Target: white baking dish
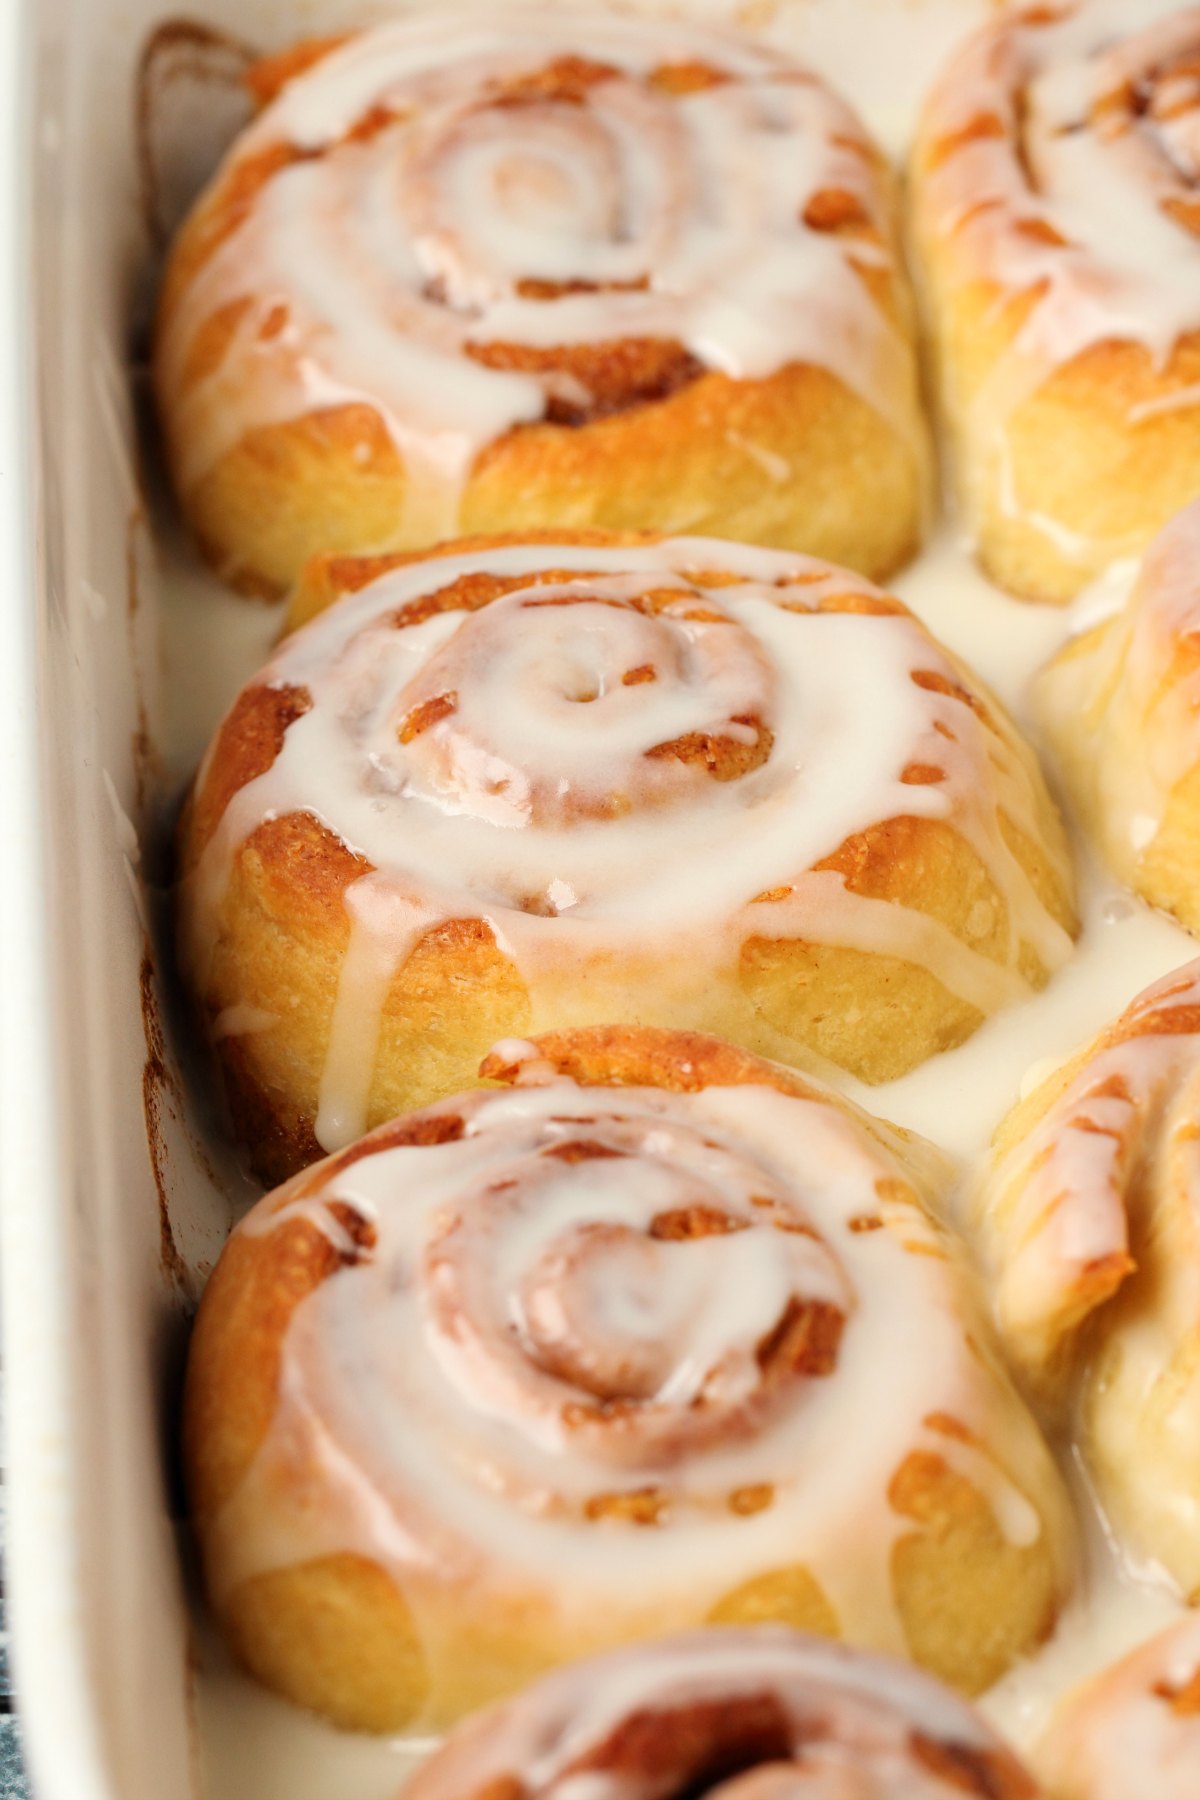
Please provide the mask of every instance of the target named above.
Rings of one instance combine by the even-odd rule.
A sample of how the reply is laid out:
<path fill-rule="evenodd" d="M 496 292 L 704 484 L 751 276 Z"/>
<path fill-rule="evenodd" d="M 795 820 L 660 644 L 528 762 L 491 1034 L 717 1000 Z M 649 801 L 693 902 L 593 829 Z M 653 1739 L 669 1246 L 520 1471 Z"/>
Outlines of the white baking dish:
<path fill-rule="evenodd" d="M 149 528 L 139 479 L 129 363 L 156 257 L 141 203 L 135 86 L 142 44 L 164 11 L 154 0 L 9 0 L 0 13 L 8 175 L 0 190 L 0 356 L 0 517 L 6 582 L 0 629 L 0 842 L 6 851 L 0 957 L 4 1356 L 8 1378 L 9 1568 L 18 1689 L 37 1800 L 179 1800 L 208 1791 L 215 1800 L 379 1800 L 395 1786 L 404 1759 L 386 1746 L 341 1740 L 229 1675 L 205 1643 L 196 1683 L 169 1479 L 172 1405 L 187 1312 L 242 1194 L 233 1164 L 184 1102 L 172 1051 L 160 1041 L 150 959 L 166 806 L 236 683 L 250 671 L 273 626 L 267 611 L 230 600 L 197 572 L 161 517 Z M 1153 976 L 1193 954 L 1184 934 L 1091 877 L 1084 947 L 1047 995 L 1007 1014 L 937 1069 L 875 1094 L 869 1103 L 969 1154 L 979 1147 L 1034 1059 L 1062 1054 Z M 893 148 L 905 140 L 916 97 L 949 42 L 987 9 L 987 0 L 787 0 L 742 11 L 830 73 Z M 1024 682 L 1066 623 L 996 597 L 944 531 L 940 545 L 897 587 L 1021 711 Z M 230 73 L 237 52 L 205 57 L 191 48 L 177 56 L 147 134 L 171 206 L 232 116 L 219 83 L 196 86 L 198 67 Z M 1149 1628 L 1171 1603 L 1143 1594 L 1073 1622 L 1046 1679 L 1015 1676 L 999 1704 L 1019 1732 L 1034 1729 L 1051 1686 Z M 329 0 L 203 0 L 206 21 L 263 47 L 393 10 Z"/>

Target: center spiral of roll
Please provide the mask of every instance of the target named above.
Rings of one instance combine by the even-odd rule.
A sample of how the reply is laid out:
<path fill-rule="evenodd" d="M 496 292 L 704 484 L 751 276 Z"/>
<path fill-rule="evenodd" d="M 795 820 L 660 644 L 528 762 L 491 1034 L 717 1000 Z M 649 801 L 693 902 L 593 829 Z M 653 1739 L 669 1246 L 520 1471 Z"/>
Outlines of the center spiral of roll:
<path fill-rule="evenodd" d="M 1077 21 L 1069 14 L 1064 23 L 1031 15 L 1013 71 L 1028 82 L 1026 104 L 1018 119 L 1033 187 L 1064 208 L 1059 224 L 1071 240 L 1088 234 L 1099 218 L 1091 185 L 1106 163 L 1116 182 L 1141 184 L 1145 201 L 1157 205 L 1173 222 L 1198 229 L 1200 224 L 1187 205 L 1200 169 L 1200 9 L 1187 7 L 1115 39 L 1104 36 L 1090 8 L 1083 8 Z"/>
<path fill-rule="evenodd" d="M 695 150 L 665 85 L 643 84 L 608 62 L 561 56 L 536 73 L 477 84 L 478 70 L 465 71 L 464 93 L 420 131 L 401 167 L 400 200 L 430 292 L 448 306 L 469 314 L 505 295 L 552 299 L 562 282 L 577 290 L 646 285 L 679 233 L 681 220 L 695 204 Z M 703 88 L 725 79 L 697 69 L 694 82 Z M 537 283 L 550 284 L 551 293 L 538 293 Z"/>
<path fill-rule="evenodd" d="M 1160 21 L 1099 52 L 1088 117 L 1101 142 L 1115 149 L 1157 194 L 1163 211 L 1177 223 L 1200 233 L 1200 212 L 1191 203 L 1191 193 L 1200 180 L 1200 9 L 1192 8 Z"/>
<path fill-rule="evenodd" d="M 498 825 L 561 826 L 581 817 L 615 817 L 703 792 L 712 780 L 735 779 L 766 761 L 772 737 L 764 721 L 774 683 L 763 652 L 743 626 L 686 591 L 617 578 L 589 590 L 587 583 L 505 596 L 466 618 L 401 691 L 386 728 L 403 749 L 404 789 L 447 809 Z M 376 770 L 395 764 L 394 745 L 384 740 L 370 748 Z"/>
<path fill-rule="evenodd" d="M 709 1800 L 871 1800 L 950 1800 L 951 1795 L 993 1800 L 1037 1800 L 1034 1783 L 976 1715 L 918 1671 L 849 1652 L 843 1646 L 769 1627 L 677 1635 L 561 1669 L 490 1714 L 485 1727 L 461 1731 L 417 1774 L 414 1800 L 482 1800 L 511 1783 L 537 1800 L 555 1800 L 580 1781 L 617 1787 L 632 1800 L 702 1796 Z"/>
<path fill-rule="evenodd" d="M 480 1183 L 449 1201 L 423 1257 L 422 1278 L 443 1361 L 466 1392 L 540 1436 L 563 1434 L 598 1459 L 649 1467 L 756 1426 L 768 1409 L 794 1398 L 802 1381 L 832 1374 L 852 1292 L 840 1263 L 793 1196 L 784 1195 L 761 1166 L 680 1121 L 611 1115 L 526 1121 L 489 1130 L 489 1158 Z"/>
<path fill-rule="evenodd" d="M 400 1118 L 271 1195 L 241 1225 L 226 1265 L 237 1282 L 267 1269 L 279 1356 L 269 1367 L 271 1425 L 214 1522 L 207 1553 L 221 1595 L 264 1568 L 351 1550 L 388 1569 L 417 1619 L 433 1665 L 475 1627 L 480 1593 L 516 1594 L 520 1631 L 565 1617 L 568 1645 L 587 1644 L 599 1613 L 618 1620 L 600 1642 L 643 1637 L 679 1621 L 810 1620 L 851 1640 L 904 1647 L 913 1600 L 896 1558 L 922 1493 L 954 1491 L 980 1522 L 990 1563 L 998 1531 L 1017 1559 L 1057 1557 L 1058 1501 L 1048 1457 L 987 1352 L 966 1265 L 930 1210 L 951 1172 L 939 1153 L 860 1114 L 834 1093 L 700 1035 L 603 1028 L 498 1043 L 480 1071 L 488 1086 Z M 295 1531 L 278 1532 L 279 1495 L 296 1492 Z M 427 1633 L 450 1605 L 454 1637 Z M 938 1608 L 957 1571 L 938 1568 Z M 257 1340 L 261 1312 L 239 1311 Z"/>

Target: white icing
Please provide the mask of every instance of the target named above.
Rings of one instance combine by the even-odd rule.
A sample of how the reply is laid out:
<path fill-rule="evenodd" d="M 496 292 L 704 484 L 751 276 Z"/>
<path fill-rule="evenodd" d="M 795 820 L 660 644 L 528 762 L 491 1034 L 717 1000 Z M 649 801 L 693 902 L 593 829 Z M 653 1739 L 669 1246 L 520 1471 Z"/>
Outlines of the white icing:
<path fill-rule="evenodd" d="M 1200 1160 L 1195 1146 L 1200 1096 L 1200 963 L 1192 963 L 1146 990 L 1095 1045 L 1036 1122 L 996 1161 L 979 1192 L 980 1234 L 995 1310 L 1011 1356 L 1044 1386 L 1065 1386 L 1078 1409 L 1078 1428 L 1103 1501 L 1127 1541 L 1171 1571 L 1186 1594 L 1200 1583 L 1200 1384 L 1190 1349 L 1200 1311 Z M 1073 1340 L 1084 1321 L 1108 1308 L 1090 1353 Z"/>
<path fill-rule="evenodd" d="M 1022 1073 L 1034 1057 L 1064 1057 L 1123 1007 L 1132 991 L 1195 954 L 1185 934 L 1083 859 L 1085 926 L 1074 956 L 1047 989 L 992 1019 L 964 1046 L 870 1096 L 870 1104 L 974 1158 L 1016 1093 Z M 202 1613 L 196 1621 L 202 1662 L 196 1692 L 206 1790 L 230 1800 L 394 1800 L 405 1774 L 429 1748 L 428 1739 L 376 1739 L 339 1732 L 271 1694 L 238 1671 Z M 803 5 L 761 9 L 756 23 L 847 92 L 866 112 L 873 131 L 903 156 L 910 139 L 914 108 L 957 36 L 986 12 L 981 0 L 809 0 Z M 173 766 L 181 780 L 195 768 L 218 716 L 263 659 L 271 614 L 238 601 L 195 564 L 186 546 L 172 537 L 170 515 L 155 522 L 170 551 L 163 597 L 171 704 L 165 720 Z M 979 670 L 1021 721 L 1027 681 L 1061 640 L 1069 624 L 1063 612 L 1013 603 L 984 580 L 962 550 L 957 525 L 949 523 L 898 583 L 898 591 L 945 643 Z M 988 1714 L 1009 1739 L 1027 1748 L 1040 1733 L 1057 1695 L 1159 1627 L 1179 1605 L 1147 1583 L 1098 1529 L 1089 1584 L 1050 1644 L 985 1697 Z M 277 24 L 249 0 L 243 29 Z M 1083 1494 L 1080 1516 L 1095 1518 L 1091 1500 Z M 1119 1800 L 1141 1791 L 1138 1780 L 1125 1784 Z M 334 17 L 322 7 L 318 26 Z"/>
<path fill-rule="evenodd" d="M 783 54 L 727 29 L 590 12 L 515 8 L 493 23 L 479 10 L 392 21 L 352 40 L 292 82 L 236 144 L 231 167 L 244 167 L 269 148 L 291 144 L 301 156 L 270 176 L 244 220 L 208 258 L 168 316 L 158 352 L 186 489 L 249 429 L 357 400 L 374 407 L 406 459 L 408 531 L 429 541 L 455 533 L 460 489 L 480 450 L 518 424 L 543 418 L 549 397 L 590 398 L 576 378 L 489 368 L 468 353 L 471 345 L 566 346 L 640 337 L 680 343 L 707 367 L 737 378 L 759 378 L 795 362 L 825 368 L 911 439 L 916 431 L 912 353 L 862 276 L 891 266 L 886 193 L 874 153 L 847 107 Z M 506 105 L 498 88 L 580 52 L 614 72 L 588 88 L 580 104 L 547 98 Z M 190 386 L 183 373 L 198 332 L 223 307 L 246 306 L 218 366 Z M 851 197 L 869 225 L 851 241 L 804 222 L 811 200 L 830 191 Z M 667 95 L 648 79 L 659 66 L 689 62 L 715 67 L 731 79 L 686 95 Z M 530 298 L 522 282 L 591 283 L 593 290 Z M 347 134 L 382 107 L 395 117 L 365 138 Z"/>
<path fill-rule="evenodd" d="M 1039 510 L 1033 495 L 1019 493 L 1008 460 L 1007 426 L 1013 411 L 1059 369 L 1099 343 L 1116 340 L 1146 346 L 1161 377 L 1179 341 L 1200 333 L 1196 296 L 1200 259 L 1197 230 L 1170 208 L 1196 208 L 1200 173 L 1200 94 L 1193 75 L 1171 72 L 1200 49 L 1200 9 L 1170 0 L 1140 0 L 1133 17 L 1127 0 L 1086 0 L 1077 7 L 1015 10 L 972 37 L 953 57 L 925 107 L 925 143 L 953 143 L 922 177 L 923 231 L 954 246 L 950 279 L 994 285 L 1002 299 L 1032 295 L 1025 321 L 978 393 L 969 396 L 953 366 L 947 368 L 950 413 L 963 419 L 990 465 L 994 459 L 1003 507 L 1043 531 L 1063 557 L 1087 565 L 1095 544 Z M 1131 427 L 1169 411 L 1197 407 L 1196 384 L 1166 379 L 1161 392 L 1138 400 L 1129 414 Z M 1119 112 L 1113 102 L 1128 91 L 1142 98 Z M 980 119 L 996 121 L 995 131 L 971 132 Z"/>
<path fill-rule="evenodd" d="M 1200 1763 L 1200 1710 L 1186 1694 L 1181 1709 L 1171 1703 L 1200 1674 L 1200 1620 L 1191 1619 L 1166 1631 L 1087 1684 L 1063 1706 L 1039 1752 L 1039 1765 L 1062 1800 L 1128 1800 L 1135 1795 L 1153 1795 L 1155 1800 L 1193 1800 Z"/>
<path fill-rule="evenodd" d="M 351 1247 L 339 1202 L 371 1225 L 372 1246 L 327 1276 L 295 1310 L 284 1339 L 276 1416 L 244 1479 L 206 1534 L 207 1571 L 218 1607 L 246 1577 L 308 1557 L 348 1551 L 372 1557 L 393 1572 L 413 1613 L 435 1688 L 456 1652 L 446 1596 L 466 1583 L 474 1608 L 519 1589 L 569 1642 L 619 1642 L 663 1621 L 695 1622 L 746 1580 L 802 1562 L 813 1574 L 851 1640 L 904 1651 L 889 1565 L 894 1544 L 912 1527 L 889 1501 L 890 1482 L 914 1450 L 937 1457 L 974 1486 L 1011 1542 L 1027 1546 L 1045 1534 L 1065 1585 L 1064 1518 L 1048 1455 L 1024 1413 L 973 1347 L 975 1297 L 954 1249 L 913 1197 L 911 1167 L 936 1191 L 946 1176 L 936 1152 L 900 1142 L 816 1090 L 809 1100 L 758 1087 L 710 1088 L 684 1096 L 650 1089 L 591 1089 L 543 1078 L 508 1092 L 480 1092 L 430 1110 L 465 1120 L 463 1136 L 445 1143 L 379 1148 L 265 1201 L 239 1229 L 260 1236 L 300 1218 L 325 1230 L 342 1255 Z M 841 1332 L 825 1373 L 762 1362 L 762 1346 L 798 1304 L 841 1316 Z M 588 1516 L 597 1498 L 652 1492 L 666 1509 L 656 1527 Z M 700 1206 L 739 1228 L 680 1242 L 659 1221 Z M 278 1502 L 298 1457 L 320 1474 L 321 1504 L 298 1511 Z M 760 1511 L 738 1512 L 733 1496 L 763 1486 L 770 1500 Z"/>
<path fill-rule="evenodd" d="M 1158 835 L 1177 787 L 1200 766 L 1200 502 L 1178 514 L 1150 547 L 1124 607 L 1078 642 L 1070 642 L 1037 681 L 1040 710 L 1073 778 L 1090 800 L 1089 810 L 1109 858 L 1120 875 L 1134 882 Z"/>
<path fill-rule="evenodd" d="M 321 1090 L 318 1140 L 332 1150 L 362 1131 L 386 989 L 423 933 L 443 920 L 482 917 L 521 974 L 538 1024 L 635 1017 L 643 966 L 679 1010 L 696 1006 L 698 967 L 731 975 L 748 938 L 796 937 L 898 957 L 929 969 L 948 990 L 986 1014 L 1029 991 L 1019 961 L 1026 949 L 1048 970 L 1067 959 L 1069 937 L 1044 908 L 1005 840 L 1002 820 L 1039 842 L 1049 811 L 1034 759 L 992 703 L 984 726 L 970 678 L 906 612 L 819 612 L 822 602 L 844 595 L 879 599 L 867 582 L 807 559 L 694 539 L 637 548 L 516 546 L 404 565 L 343 600 L 281 646 L 261 682 L 306 691 L 313 703 L 290 725 L 272 768 L 236 793 L 185 889 L 182 916 L 192 977 L 201 993 L 233 856 L 260 823 L 300 810 L 312 813 L 372 867 L 346 891 L 352 923 Z M 981 860 L 1006 911 L 1006 938 L 997 957 L 975 947 L 994 927 L 993 906 L 983 903 L 961 937 L 914 907 L 850 894 L 838 873 L 816 867 L 856 833 L 902 816 L 947 821 Z M 397 609 L 478 571 L 530 581 L 475 612 L 447 611 L 397 630 Z M 697 733 L 767 752 L 759 766 L 726 781 L 656 750 Z M 942 771 L 940 781 L 905 782 L 911 764 Z M 441 707 L 445 715 L 413 735 L 413 721 Z M 567 579 L 537 586 L 533 577 L 549 568 Z"/>
<path fill-rule="evenodd" d="M 806 1800 L 896 1800 L 945 1800 L 963 1793 L 966 1777 L 962 1765 L 941 1775 L 912 1745 L 916 1735 L 929 1745 L 1008 1760 L 1000 1745 L 972 1709 L 912 1668 L 770 1627 L 673 1637 L 560 1670 L 490 1716 L 486 1729 L 460 1731 L 423 1772 L 414 1789 L 415 1800 L 448 1800 L 492 1790 L 490 1785 L 516 1772 L 535 1800 L 622 1800 L 634 1793 L 673 1791 L 687 1781 L 696 1743 L 686 1732 L 672 1741 L 670 1716 L 745 1699 L 773 1701 L 786 1734 L 775 1761 L 705 1783 L 706 1794 L 799 1794 Z M 657 1766 L 627 1771 L 606 1758 L 606 1749 L 625 1723 L 647 1713 L 663 1719 Z M 985 1775 L 966 1792 L 996 1792 Z M 720 1756 L 721 1727 L 713 1724 L 714 1761 Z"/>
<path fill-rule="evenodd" d="M 1022 1345 L 1028 1361 L 1050 1354 L 1060 1332 L 1065 1299 L 1097 1264 L 1131 1257 L 1128 1191 L 1143 1156 L 1154 1155 L 1157 1135 L 1171 1128 L 1164 1110 L 1177 1104 L 1177 1088 L 1200 1072 L 1200 1045 L 1192 1031 L 1171 1027 L 1171 1013 L 1200 1007 L 1200 963 L 1171 974 L 1142 994 L 1118 1023 L 1111 1043 L 1101 1042 L 1038 1122 L 991 1171 L 982 1195 L 984 1247 L 990 1247 L 996 1309 L 1007 1333 Z M 1191 1114 L 1185 1103 L 1176 1124 L 1186 1132 Z"/>

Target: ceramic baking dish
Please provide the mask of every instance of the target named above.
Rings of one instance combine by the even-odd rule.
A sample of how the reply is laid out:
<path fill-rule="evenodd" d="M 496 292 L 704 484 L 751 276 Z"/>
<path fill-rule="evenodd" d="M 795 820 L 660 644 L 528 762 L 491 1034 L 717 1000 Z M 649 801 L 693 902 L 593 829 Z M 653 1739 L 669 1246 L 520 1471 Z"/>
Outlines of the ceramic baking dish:
<path fill-rule="evenodd" d="M 194 1101 L 177 1064 L 160 935 L 172 804 L 226 698 L 253 667 L 275 624 L 266 610 L 231 601 L 196 571 L 155 491 L 153 442 L 138 428 L 138 367 L 162 226 L 177 212 L 237 119 L 240 43 L 269 47 L 394 9 L 313 0 L 196 0 L 213 35 L 176 29 L 145 45 L 165 15 L 153 0 L 12 0 L 0 9 L 5 164 L 0 189 L 0 543 L 6 584 L 0 618 L 0 1097 L 4 1342 L 8 1394 L 9 1570 L 18 1690 L 37 1800 L 242 1800 L 375 1800 L 393 1790 L 401 1763 L 344 1743 L 309 1756 L 298 1784 L 272 1745 L 314 1742 L 308 1722 L 276 1705 L 269 1718 L 235 1681 L 219 1706 L 202 1697 L 222 1681 L 207 1648 L 200 1709 L 178 1539 L 171 1422 L 188 1313 L 246 1186 Z M 1034 1057 L 1063 1053 L 1148 979 L 1192 954 L 1182 933 L 1093 881 L 1083 950 L 1045 998 L 1004 1016 L 922 1085 L 912 1080 L 874 1098 L 879 1109 L 970 1152 L 979 1146 Z M 986 9 L 986 0 L 787 0 L 743 10 L 833 76 L 893 148 L 906 137 L 916 97 L 951 40 Z M 948 536 L 897 587 L 1019 710 L 1026 677 L 1064 628 L 1061 618 L 1000 600 Z"/>

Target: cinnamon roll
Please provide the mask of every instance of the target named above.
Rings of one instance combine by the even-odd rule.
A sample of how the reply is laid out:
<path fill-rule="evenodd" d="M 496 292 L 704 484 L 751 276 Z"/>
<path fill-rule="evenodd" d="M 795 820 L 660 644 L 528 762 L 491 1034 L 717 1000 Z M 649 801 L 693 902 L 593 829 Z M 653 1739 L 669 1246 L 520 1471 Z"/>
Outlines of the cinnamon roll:
<path fill-rule="evenodd" d="M 996 703 L 902 606 L 857 577 L 802 557 L 705 541 L 566 536 L 450 545 L 429 558 L 321 562 L 297 596 L 300 614 L 343 596 L 288 640 L 233 705 L 202 767 L 182 833 L 181 939 L 184 967 L 216 1039 L 238 1130 L 274 1180 L 397 1113 L 465 1086 L 495 1037 L 610 1020 L 707 1030 L 787 1062 L 822 1057 L 874 1083 L 966 1038 L 988 1014 L 1041 984 L 1070 951 L 1072 881 L 1060 827 L 1034 758 Z"/>
<path fill-rule="evenodd" d="M 1196 1155 L 1200 1094 L 1200 961 L 1149 987 L 1088 1047 L 1021 1101 L 1000 1128 L 979 1205 L 980 1237 L 1002 1336 L 1010 1357 L 1051 1414 L 1072 1421 L 1104 1509 L 1129 1549 L 1169 1570 L 1189 1598 L 1200 1598 L 1200 1171 Z"/>
<path fill-rule="evenodd" d="M 1008 1800 L 1037 1800 L 1035 1783 L 975 1712 L 916 1670 L 784 1630 L 763 1627 L 735 1632 L 693 1632 L 585 1662 L 543 1678 L 535 1687 L 460 1726 L 408 1788 L 413 1800 L 488 1800 L 501 1793 L 548 1800 L 582 1779 L 635 1800 L 796 1794 L 803 1800 Z"/>
<path fill-rule="evenodd" d="M 1190 1620 L 1159 1635 L 1087 1684 L 1060 1708 L 1036 1761 L 1057 1800 L 1193 1800 L 1200 1770 L 1200 1621 Z"/>
<path fill-rule="evenodd" d="M 726 1045 L 695 1035 L 607 1028 L 499 1044 L 481 1073 L 510 1087 L 477 1089 L 390 1124 L 267 1197 L 229 1240 L 201 1304 L 186 1383 L 184 1454 L 211 1602 L 239 1657 L 272 1687 L 348 1726 L 439 1725 L 561 1661 L 691 1624 L 784 1622 L 910 1656 L 965 1691 L 979 1691 L 1049 1632 L 1072 1576 L 1072 1527 L 1053 1461 L 990 1347 L 971 1272 L 936 1214 L 948 1170 L 932 1147 L 869 1118 L 832 1091 Z"/>
<path fill-rule="evenodd" d="M 1069 642 L 1038 679 L 1040 712 L 1082 820 L 1119 877 L 1153 904 L 1174 913 L 1191 931 L 1200 931 L 1200 502 L 1185 510 L 1160 534 L 1144 560 L 1134 590 L 1122 611 Z"/>
<path fill-rule="evenodd" d="M 237 586 L 270 596 L 285 589 L 311 552 L 422 548 L 460 533 L 554 525 L 699 531 L 809 551 L 884 576 L 917 547 L 928 485 L 927 443 L 917 395 L 910 298 L 896 251 L 889 171 L 852 112 L 812 74 L 753 37 L 681 20 L 517 7 L 409 16 L 340 42 L 303 46 L 251 78 L 269 104 L 236 143 L 177 240 L 163 284 L 154 367 L 167 455 L 184 508 L 213 563 Z"/>
<path fill-rule="evenodd" d="M 1168 0 L 1085 0 L 1085 4 L 1009 7 L 957 52 L 927 104 L 919 133 L 913 173 L 916 239 L 934 316 L 945 403 L 965 506 L 986 571 L 1019 596 L 1063 602 L 1116 559 L 1138 554 L 1169 517 L 1200 493 L 1200 8 Z"/>

